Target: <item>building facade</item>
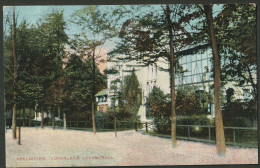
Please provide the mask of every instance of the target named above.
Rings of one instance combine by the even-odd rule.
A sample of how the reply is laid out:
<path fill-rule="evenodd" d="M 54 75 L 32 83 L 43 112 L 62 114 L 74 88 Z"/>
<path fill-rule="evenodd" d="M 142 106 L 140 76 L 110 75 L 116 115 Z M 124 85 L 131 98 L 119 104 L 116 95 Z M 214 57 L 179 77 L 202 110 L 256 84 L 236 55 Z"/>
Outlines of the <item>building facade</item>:
<path fill-rule="evenodd" d="M 169 69 L 170 66 L 169 63 L 159 59 L 156 63 L 150 64 L 149 66 L 145 66 L 135 61 L 127 62 L 107 62 L 107 69 L 113 68 L 118 70 L 118 73 L 114 74 L 108 74 L 107 77 L 108 99 L 108 107 L 112 106 L 111 98 L 114 92 L 111 88 L 112 82 L 117 79 L 120 79 L 121 83 L 117 83 L 117 87 L 121 89 L 124 84 L 124 77 L 131 74 L 132 69 L 134 68 L 141 87 L 142 93 L 142 104 L 139 109 L 138 115 L 140 116 L 141 121 L 151 121 L 152 119 L 147 117 L 147 110 L 145 105 L 147 97 L 152 90 L 154 86 L 158 87 L 166 94 L 170 94 L 170 76 L 169 71 L 164 71 L 159 69 L 158 67 L 165 69 Z M 195 54 L 190 55 L 186 55 L 178 58 L 178 62 L 182 68 L 183 72 L 179 74 L 175 74 L 175 88 L 186 85 L 195 86 L 197 92 L 205 92 L 208 96 L 213 95 L 214 90 L 212 88 L 214 83 L 213 79 L 212 70 L 212 51 L 210 47 L 199 52 Z M 236 81 L 227 81 L 223 88 L 223 95 L 225 98 L 230 90 L 233 95 L 233 99 L 239 100 L 252 99 L 252 92 L 253 88 L 251 86 L 247 86 L 239 87 Z M 207 115 L 210 119 L 215 117 L 214 106 L 214 99 L 208 103 L 208 111 Z M 256 74 L 253 75 L 256 81 Z"/>
<path fill-rule="evenodd" d="M 107 89 L 104 89 L 102 90 L 95 95 L 97 104 L 97 111 L 100 112 L 106 112 L 106 111 L 108 107 L 107 94 L 108 96 L 107 91 Z"/>

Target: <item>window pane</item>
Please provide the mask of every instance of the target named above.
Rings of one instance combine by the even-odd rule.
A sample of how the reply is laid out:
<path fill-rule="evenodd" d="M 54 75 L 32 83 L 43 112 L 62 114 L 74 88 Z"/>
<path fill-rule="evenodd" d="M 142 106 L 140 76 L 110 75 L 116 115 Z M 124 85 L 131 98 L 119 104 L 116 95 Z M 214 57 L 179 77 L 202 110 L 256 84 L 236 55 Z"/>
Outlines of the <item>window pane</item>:
<path fill-rule="evenodd" d="M 189 54 L 187 57 L 187 62 L 191 62 L 191 56 Z"/>
<path fill-rule="evenodd" d="M 209 73 L 209 80 L 213 80 L 212 73 Z"/>
<path fill-rule="evenodd" d="M 197 82 L 202 82 L 202 74 L 198 74 L 197 77 Z"/>
<path fill-rule="evenodd" d="M 208 64 L 208 66 L 209 72 L 211 70 L 212 66 L 211 67 L 212 64 L 210 60 L 210 59 L 207 60 Z"/>
<path fill-rule="evenodd" d="M 212 50 L 210 48 L 207 53 L 207 57 L 209 58 L 213 57 Z"/>
<path fill-rule="evenodd" d="M 191 54 L 191 59 L 192 61 L 196 61 L 196 54 L 192 55 Z"/>
<path fill-rule="evenodd" d="M 186 79 L 187 79 L 187 83 L 191 83 L 192 79 L 191 81 L 191 76 L 187 76 Z"/>
<path fill-rule="evenodd" d="M 183 77 L 182 80 L 182 84 L 186 84 L 186 77 Z"/>
<path fill-rule="evenodd" d="M 187 66 L 187 75 L 191 75 L 192 67 L 191 63 L 188 63 Z"/>
<path fill-rule="evenodd" d="M 206 51 L 202 53 L 202 59 L 204 59 L 208 57 L 207 54 L 208 56 L 208 51 L 206 49 Z"/>
<path fill-rule="evenodd" d="M 197 72 L 198 70 L 196 66 L 196 62 L 192 62 L 192 74 L 195 74 L 199 72 Z"/>
<path fill-rule="evenodd" d="M 203 55 L 199 52 L 198 54 L 197 52 L 197 60 L 201 60 L 201 55 Z"/>
<path fill-rule="evenodd" d="M 176 78 L 175 81 L 175 85 L 179 85 L 179 78 Z"/>
<path fill-rule="evenodd" d="M 186 56 L 183 56 L 182 59 L 182 63 L 186 63 Z"/>
<path fill-rule="evenodd" d="M 203 60 L 202 61 L 202 66 L 203 70 L 202 68 L 203 72 L 206 72 L 206 68 L 204 67 L 207 67 L 207 60 L 205 59 Z"/>
<path fill-rule="evenodd" d="M 200 73 L 204 72 L 201 70 L 203 70 L 202 66 L 202 62 L 200 61 L 197 62 L 198 72 Z"/>

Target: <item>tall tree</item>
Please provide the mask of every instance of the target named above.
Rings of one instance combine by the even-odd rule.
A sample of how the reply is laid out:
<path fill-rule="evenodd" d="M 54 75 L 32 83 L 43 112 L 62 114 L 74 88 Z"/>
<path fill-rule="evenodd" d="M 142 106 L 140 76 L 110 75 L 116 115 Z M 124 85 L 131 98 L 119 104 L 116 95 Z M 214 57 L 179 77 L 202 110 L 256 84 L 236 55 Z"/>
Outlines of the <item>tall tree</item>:
<path fill-rule="evenodd" d="M 86 111 L 91 111 L 92 105 L 91 101 L 92 97 L 92 79 L 93 81 L 92 74 L 92 60 L 87 59 L 87 60 L 81 57 L 74 54 L 70 54 L 68 61 L 64 70 L 64 75 L 67 80 L 67 84 L 65 88 L 67 95 L 64 101 L 63 107 L 70 110 L 71 111 L 75 110 L 75 112 L 80 112 L 84 111 L 86 114 Z M 97 83 L 96 88 L 103 89 L 106 85 L 106 83 L 105 76 L 101 74 L 98 68 L 99 67 L 95 67 L 95 72 Z M 88 122 L 90 121 L 92 120 L 88 120 Z"/>
<path fill-rule="evenodd" d="M 225 155 L 226 151 L 225 139 L 224 132 L 222 116 L 221 107 L 220 97 L 221 77 L 221 65 L 219 53 L 217 45 L 217 41 L 214 29 L 212 11 L 212 5 L 204 5 L 204 8 L 208 26 L 209 30 L 209 33 L 212 44 L 213 57 L 214 65 L 214 94 L 215 114 L 215 120 L 216 136 L 216 140 L 217 150 L 219 155 Z"/>
<path fill-rule="evenodd" d="M 17 71 L 18 67 L 18 63 L 16 55 L 16 21 L 15 10 L 15 6 L 13 9 L 13 22 L 12 39 L 12 44 L 13 62 L 14 66 L 13 67 L 13 90 L 13 98 L 14 102 L 13 109 L 12 128 L 12 130 L 13 138 L 15 139 L 17 138 L 16 131 L 16 127 L 17 109 L 17 90 L 18 82 L 17 80 L 18 76 Z"/>
<path fill-rule="evenodd" d="M 122 90 L 121 96 L 120 97 L 123 101 L 119 104 L 121 107 L 120 119 L 131 119 L 136 120 L 138 111 L 141 104 L 141 98 L 142 94 L 139 82 L 135 73 L 135 71 L 133 68 L 131 75 L 126 76 L 124 80 L 124 84 Z"/>
<path fill-rule="evenodd" d="M 170 45 L 170 66 L 171 84 L 171 113 L 172 111 L 171 117 L 172 121 L 171 123 L 171 127 L 172 143 L 173 147 L 175 147 L 177 146 L 176 133 L 176 111 L 175 107 L 176 103 L 175 102 L 175 80 L 174 76 L 175 74 L 174 69 L 175 71 L 174 63 L 175 65 L 174 60 L 175 60 L 174 53 L 173 39 L 172 24 L 170 16 L 170 10 L 169 5 L 166 5 L 166 16 L 168 24 L 169 33 Z"/>
<path fill-rule="evenodd" d="M 147 12 L 139 16 L 134 16 L 123 24 L 121 29 L 120 36 L 122 38 L 122 42 L 117 45 L 116 49 L 109 53 L 118 60 L 129 61 L 135 61 L 142 66 L 146 66 L 158 62 L 163 62 L 165 61 L 170 63 L 170 68 L 168 69 L 158 66 L 158 70 L 167 70 L 170 74 L 172 101 L 172 127 L 171 125 L 172 133 L 172 146 L 175 147 L 177 146 L 176 137 L 176 123 L 175 100 L 175 92 L 174 75 L 175 71 L 181 73 L 182 71 L 177 60 L 177 55 L 183 54 L 179 51 L 189 44 L 190 40 L 190 34 L 188 33 L 183 25 L 183 23 L 188 21 L 192 16 L 187 17 L 182 11 L 186 8 L 182 5 L 169 6 L 171 5 L 162 5 L 160 10 L 157 9 L 153 10 L 153 8 L 146 10 Z M 122 53 L 126 55 L 117 57 L 119 54 L 122 55 Z"/>
<path fill-rule="evenodd" d="M 63 16 L 63 11 L 55 11 L 47 16 L 44 21 L 39 28 L 42 35 L 42 39 L 44 39 L 42 45 L 44 48 L 44 52 L 43 56 L 38 61 L 44 63 L 44 68 L 41 72 L 42 83 L 45 91 L 43 101 L 39 102 L 41 107 L 42 117 L 41 116 L 42 124 L 43 128 L 43 107 L 47 102 L 50 107 L 51 105 L 53 119 L 55 118 L 55 109 L 60 110 L 60 103 L 57 104 L 57 101 L 52 101 L 54 102 L 48 101 L 48 97 L 51 93 L 53 98 L 59 98 L 64 96 L 62 95 L 57 96 L 52 94 L 62 94 L 62 92 L 47 92 L 50 91 L 57 90 L 61 83 L 59 81 L 62 77 L 62 69 L 63 63 L 62 61 L 65 56 L 64 48 L 65 50 L 65 45 L 68 41 L 68 37 L 66 33 L 65 34 L 66 23 Z M 55 120 L 53 120 L 53 127 L 54 129 L 54 124 Z"/>
<path fill-rule="evenodd" d="M 85 51 L 86 53 L 87 58 L 92 60 L 92 94 L 92 119 L 93 131 L 94 135 L 96 132 L 95 117 L 95 95 L 97 91 L 96 88 L 96 81 L 95 68 L 97 63 L 103 62 L 103 59 L 101 57 L 100 52 L 107 39 L 111 38 L 115 36 L 115 20 L 112 20 L 110 15 L 96 6 L 89 6 L 91 7 L 87 7 L 75 12 L 72 16 L 73 17 L 73 21 L 72 22 L 76 24 L 83 29 L 82 36 L 85 40 L 86 44 L 85 44 L 88 48 L 89 49 Z"/>
<path fill-rule="evenodd" d="M 239 86 L 242 86 L 246 84 L 252 86 L 252 95 L 256 101 L 257 94 L 256 71 L 257 67 L 256 62 L 256 6 L 249 4 L 230 4 L 226 5 L 223 5 L 223 9 L 220 14 L 216 17 L 215 22 L 215 28 L 218 33 L 217 38 L 219 42 L 219 47 L 220 53 L 223 59 L 223 65 L 222 69 L 223 75 L 223 80 L 227 80 L 232 79 L 238 81 Z"/>

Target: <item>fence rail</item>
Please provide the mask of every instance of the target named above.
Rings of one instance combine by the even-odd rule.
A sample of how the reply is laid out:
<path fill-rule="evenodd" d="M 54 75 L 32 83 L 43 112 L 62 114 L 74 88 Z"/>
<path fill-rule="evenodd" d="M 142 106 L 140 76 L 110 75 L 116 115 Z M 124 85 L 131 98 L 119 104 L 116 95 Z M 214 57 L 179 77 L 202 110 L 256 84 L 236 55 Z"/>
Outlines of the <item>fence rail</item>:
<path fill-rule="evenodd" d="M 254 147 L 258 147 L 257 134 L 257 127 L 224 127 L 224 129 L 226 144 L 239 146 Z M 179 139 L 183 139 L 186 140 L 206 142 L 211 143 L 215 143 L 215 126 L 209 125 L 177 125 L 176 129 L 177 135 L 175 136 Z M 154 125 L 153 123 L 145 122 L 121 121 L 116 121 L 116 128 L 118 131 L 122 130 L 135 129 L 136 131 L 141 130 L 145 132 L 143 133 L 164 137 L 170 137 L 171 131 L 171 124 L 163 125 L 164 124 Z M 91 130 L 92 128 L 92 123 L 85 121 L 66 121 L 66 128 L 70 129 L 74 129 Z M 114 122 L 97 122 L 96 127 L 97 131 L 114 131 Z M 35 121 L 31 120 L 31 126 L 40 126 L 42 121 Z M 55 124 L 56 127 L 63 127 L 63 121 L 56 121 Z M 44 123 L 45 126 L 52 126 L 52 122 L 50 121 Z M 159 130 L 161 126 L 162 130 Z"/>
<path fill-rule="evenodd" d="M 226 144 L 231 145 L 250 147 L 256 147 L 258 146 L 257 133 L 257 128 L 255 127 L 224 127 L 224 129 Z M 213 143 L 216 143 L 215 126 L 209 125 L 177 125 L 176 132 L 177 130 L 177 138 L 180 139 L 190 140 L 197 141 Z M 150 132 L 157 133 L 159 136 L 170 137 L 170 131 L 171 125 L 161 125 L 168 128 L 166 131 L 161 133 L 155 130 L 150 130 Z"/>

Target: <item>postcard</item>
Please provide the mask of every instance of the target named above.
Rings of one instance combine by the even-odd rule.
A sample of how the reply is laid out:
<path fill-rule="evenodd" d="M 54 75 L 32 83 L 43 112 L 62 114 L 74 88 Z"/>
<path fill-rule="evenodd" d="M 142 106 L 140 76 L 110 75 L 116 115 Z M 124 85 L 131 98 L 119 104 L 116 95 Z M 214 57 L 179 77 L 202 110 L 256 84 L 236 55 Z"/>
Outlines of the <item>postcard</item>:
<path fill-rule="evenodd" d="M 39 6 L 25 5 L 14 6 L 8 5 L 3 7 L 3 27 L 4 99 L 6 167 L 71 167 L 116 166 L 217 165 L 258 165 L 257 81 L 256 42 L 257 37 L 256 4 L 163 4 L 93 5 L 43 5 Z"/>

